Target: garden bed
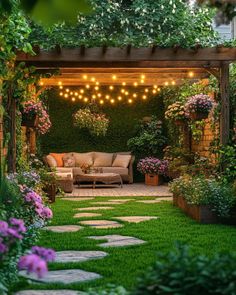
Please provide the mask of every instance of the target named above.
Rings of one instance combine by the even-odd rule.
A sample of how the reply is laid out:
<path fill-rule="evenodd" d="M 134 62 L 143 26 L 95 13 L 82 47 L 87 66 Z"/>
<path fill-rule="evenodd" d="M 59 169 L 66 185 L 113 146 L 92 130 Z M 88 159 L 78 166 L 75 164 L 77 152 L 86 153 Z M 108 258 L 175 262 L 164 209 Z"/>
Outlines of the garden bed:
<path fill-rule="evenodd" d="M 195 220 L 201 223 L 206 224 L 222 223 L 227 224 L 236 224 L 236 208 L 233 208 L 232 213 L 234 213 L 231 218 L 221 218 L 216 215 L 211 209 L 211 206 L 207 205 L 192 205 L 188 204 L 186 200 L 181 196 L 178 196 L 174 195 L 173 198 L 173 204 L 178 207 L 190 217 Z"/>

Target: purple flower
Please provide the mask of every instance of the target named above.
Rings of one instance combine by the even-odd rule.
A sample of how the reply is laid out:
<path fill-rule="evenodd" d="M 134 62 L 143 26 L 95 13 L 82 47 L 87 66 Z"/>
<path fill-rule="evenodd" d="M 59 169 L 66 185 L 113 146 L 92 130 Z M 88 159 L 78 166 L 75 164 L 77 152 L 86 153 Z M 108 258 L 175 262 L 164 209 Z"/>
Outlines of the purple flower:
<path fill-rule="evenodd" d="M 55 255 L 56 257 L 55 251 L 53 249 L 49 249 L 37 246 L 33 246 L 31 249 L 32 253 L 37 255 L 39 256 L 47 262 L 50 262 L 55 260 Z"/>
<path fill-rule="evenodd" d="M 42 210 L 41 216 L 47 219 L 49 219 L 53 217 L 53 214 L 51 209 L 47 207 L 44 207 Z"/>
<path fill-rule="evenodd" d="M 19 232 L 24 233 L 26 232 L 26 228 L 24 224 L 24 221 L 20 219 L 12 218 L 8 221 L 10 221 L 11 226 Z"/>
<path fill-rule="evenodd" d="M 23 237 L 16 229 L 12 228 L 8 228 L 7 235 L 9 235 L 7 236 L 11 238 L 22 239 Z"/>
<path fill-rule="evenodd" d="M 3 243 L 3 240 L 0 236 L 0 254 L 3 254 L 7 252 L 8 251 L 8 247 Z"/>
<path fill-rule="evenodd" d="M 7 235 L 8 227 L 8 223 L 4 221 L 1 221 L 0 219 L 0 235 L 5 236 Z"/>
<path fill-rule="evenodd" d="M 35 254 L 30 254 L 28 255 L 27 255 L 20 257 L 20 259 L 18 263 L 18 266 L 19 270 L 25 270 L 29 273 L 34 273 L 40 278 L 41 278 L 46 274 L 48 270 L 47 266 L 46 261 L 45 261 L 37 255 Z"/>

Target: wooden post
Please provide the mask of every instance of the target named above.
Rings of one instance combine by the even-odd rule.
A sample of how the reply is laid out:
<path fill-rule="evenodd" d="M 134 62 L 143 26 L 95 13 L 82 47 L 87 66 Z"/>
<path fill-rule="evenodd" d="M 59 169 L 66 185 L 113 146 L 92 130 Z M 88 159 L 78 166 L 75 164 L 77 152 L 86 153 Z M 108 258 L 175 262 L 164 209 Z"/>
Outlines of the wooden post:
<path fill-rule="evenodd" d="M 4 172 L 4 163 L 3 146 L 3 113 L 1 109 L 0 112 L 0 185 L 1 183 Z M 2 86 L 3 82 L 4 81 L 0 80 L 0 106 L 2 109 L 2 96 L 1 91 L 2 93 Z"/>
<path fill-rule="evenodd" d="M 10 138 L 9 143 L 8 162 L 8 170 L 11 174 L 12 173 L 16 172 L 16 101 L 12 96 L 12 88 L 10 84 L 8 92 L 9 108 L 10 106 L 9 112 L 10 116 L 9 125 Z"/>
<path fill-rule="evenodd" d="M 229 63 L 223 63 L 220 69 L 220 92 L 221 102 L 220 123 L 220 142 L 223 146 L 227 144 L 229 140 L 230 120 L 229 99 Z"/>

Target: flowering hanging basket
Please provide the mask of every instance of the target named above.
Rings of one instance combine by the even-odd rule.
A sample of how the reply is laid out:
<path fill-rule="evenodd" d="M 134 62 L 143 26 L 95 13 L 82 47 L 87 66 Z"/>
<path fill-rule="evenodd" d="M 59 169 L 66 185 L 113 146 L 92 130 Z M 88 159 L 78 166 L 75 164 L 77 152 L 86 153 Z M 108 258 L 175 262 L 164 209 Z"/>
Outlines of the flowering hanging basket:
<path fill-rule="evenodd" d="M 208 113 L 205 113 L 197 112 L 195 113 L 190 113 L 189 116 L 191 119 L 196 121 L 206 119 L 208 118 Z"/>
<path fill-rule="evenodd" d="M 27 127 L 36 128 L 38 124 L 39 118 L 37 114 L 33 114 L 31 115 L 24 113 L 22 115 L 22 120 L 21 125 Z"/>

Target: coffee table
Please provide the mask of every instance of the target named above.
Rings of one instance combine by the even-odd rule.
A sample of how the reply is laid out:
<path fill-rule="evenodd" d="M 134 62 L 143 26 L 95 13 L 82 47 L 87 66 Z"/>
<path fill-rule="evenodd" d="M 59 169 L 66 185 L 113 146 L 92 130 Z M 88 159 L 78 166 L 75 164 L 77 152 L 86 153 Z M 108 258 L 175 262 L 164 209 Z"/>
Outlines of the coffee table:
<path fill-rule="evenodd" d="M 90 173 L 88 174 L 80 174 L 76 176 L 76 182 L 77 182 L 79 187 L 81 186 L 81 182 L 91 182 L 93 188 L 106 185 L 107 186 L 114 186 L 112 185 L 117 184 L 121 187 L 123 187 L 123 182 L 121 177 L 120 174 L 114 173 Z M 97 184 L 97 182 L 100 182 L 104 184 L 100 185 L 102 184 Z"/>

